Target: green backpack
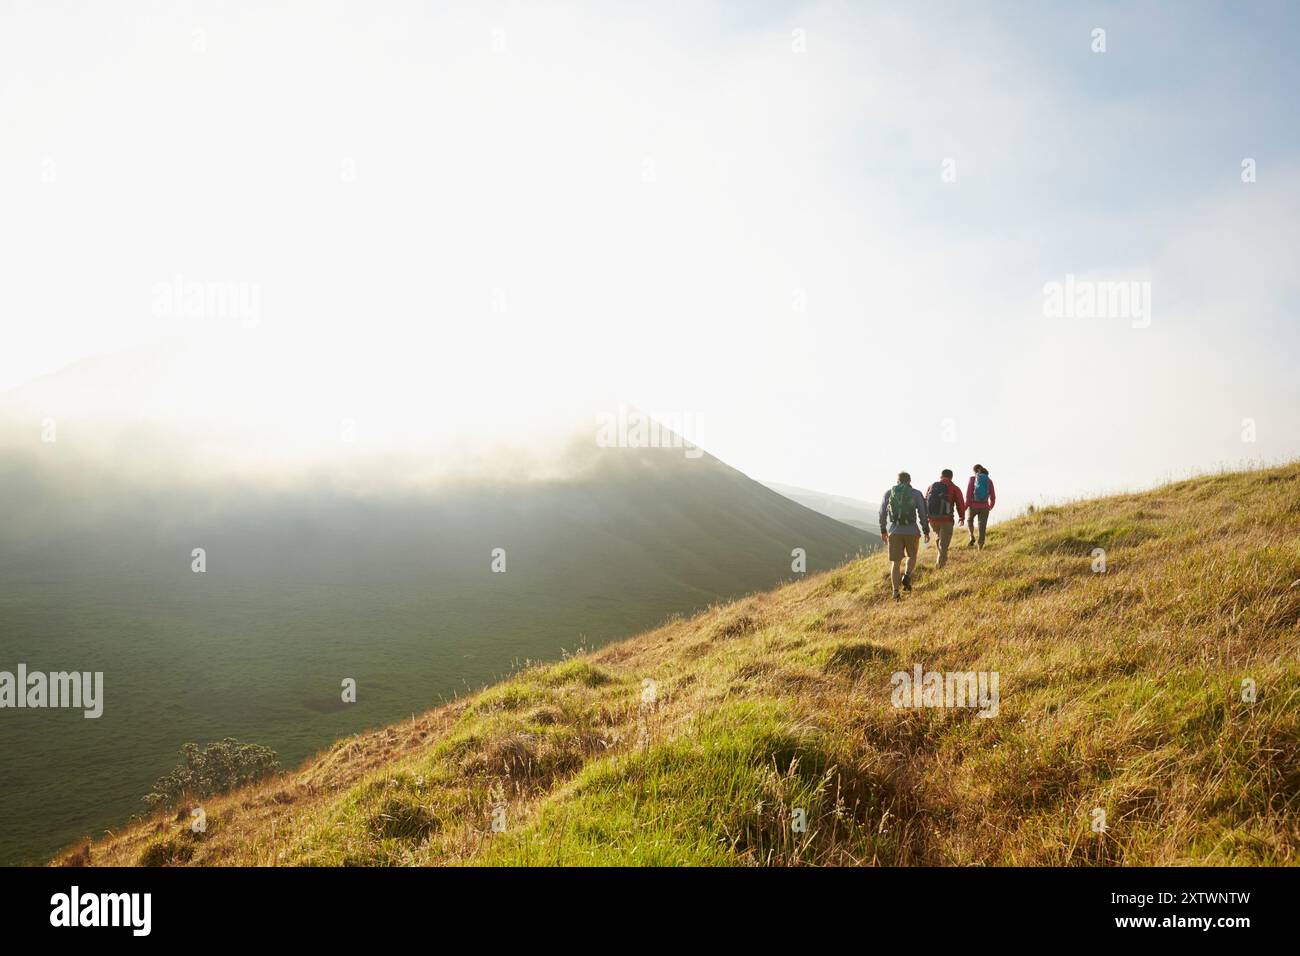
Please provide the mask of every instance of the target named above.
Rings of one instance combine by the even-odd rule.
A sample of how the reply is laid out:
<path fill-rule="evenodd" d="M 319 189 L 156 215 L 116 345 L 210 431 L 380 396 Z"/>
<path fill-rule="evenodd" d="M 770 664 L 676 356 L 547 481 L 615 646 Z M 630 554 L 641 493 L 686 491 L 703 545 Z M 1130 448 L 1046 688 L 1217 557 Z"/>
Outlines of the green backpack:
<path fill-rule="evenodd" d="M 889 511 L 892 521 L 896 524 L 911 524 L 915 510 L 915 500 L 910 486 L 899 484 L 891 489 L 889 500 Z"/>

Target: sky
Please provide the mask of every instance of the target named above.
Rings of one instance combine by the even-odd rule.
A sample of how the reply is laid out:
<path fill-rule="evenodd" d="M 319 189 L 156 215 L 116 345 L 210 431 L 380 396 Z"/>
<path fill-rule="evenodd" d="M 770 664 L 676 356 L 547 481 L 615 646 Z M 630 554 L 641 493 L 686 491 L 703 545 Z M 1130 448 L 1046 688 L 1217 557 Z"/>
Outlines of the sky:
<path fill-rule="evenodd" d="M 0 11 L 0 391 L 90 357 L 197 341 L 207 410 L 267 418 L 307 433 L 350 413 L 364 433 L 516 431 L 533 435 L 542 409 L 622 401 L 692 425 L 691 440 L 752 477 L 876 501 L 900 468 L 923 478 L 984 463 L 1009 508 L 1153 484 L 1199 470 L 1300 456 L 1300 59 L 1300 9 L 1293 4 L 863 3 L 7 2 Z"/>

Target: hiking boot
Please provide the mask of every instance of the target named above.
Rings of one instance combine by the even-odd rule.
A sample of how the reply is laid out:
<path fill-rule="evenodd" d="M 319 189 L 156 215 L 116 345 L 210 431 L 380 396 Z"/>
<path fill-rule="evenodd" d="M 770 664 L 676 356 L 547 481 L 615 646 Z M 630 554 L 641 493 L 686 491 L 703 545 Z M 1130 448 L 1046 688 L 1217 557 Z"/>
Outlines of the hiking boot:
<path fill-rule="evenodd" d="M 976 540 L 973 538 L 971 538 L 968 544 L 968 548 L 977 546 L 976 545 Z"/>
<path fill-rule="evenodd" d="M 912 590 L 912 586 L 911 582 L 910 575 L 906 574 L 902 576 L 902 582 L 903 590 L 910 592 Z"/>
<path fill-rule="evenodd" d="M 896 601 L 901 601 L 901 596 L 899 591 L 895 590 L 892 592 L 893 600 Z"/>

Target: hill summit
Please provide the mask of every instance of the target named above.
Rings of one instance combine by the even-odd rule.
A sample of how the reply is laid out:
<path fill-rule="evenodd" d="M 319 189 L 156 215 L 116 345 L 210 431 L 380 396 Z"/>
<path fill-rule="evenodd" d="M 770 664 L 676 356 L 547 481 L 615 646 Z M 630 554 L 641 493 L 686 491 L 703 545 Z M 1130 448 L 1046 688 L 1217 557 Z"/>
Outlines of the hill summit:
<path fill-rule="evenodd" d="M 203 802 L 207 828 L 195 833 L 188 802 L 64 853 L 59 862 L 101 864 L 1280 864 L 1300 861 L 1300 463 L 1265 470 L 1199 477 L 1150 491 L 1040 509 L 993 528 L 983 553 L 956 547 L 947 569 L 936 571 L 927 548 L 915 590 L 900 605 L 888 600 L 887 564 L 879 554 L 666 625 L 599 651 L 524 670 L 503 683 L 381 730 L 341 740 L 297 770 Z"/>

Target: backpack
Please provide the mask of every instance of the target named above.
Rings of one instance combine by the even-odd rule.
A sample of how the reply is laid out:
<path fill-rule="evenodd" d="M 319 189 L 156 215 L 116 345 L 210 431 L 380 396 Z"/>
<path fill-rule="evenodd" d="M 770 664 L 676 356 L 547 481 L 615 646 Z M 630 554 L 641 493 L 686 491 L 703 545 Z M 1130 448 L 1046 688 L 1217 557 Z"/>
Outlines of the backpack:
<path fill-rule="evenodd" d="M 891 489 L 889 500 L 889 511 L 892 521 L 896 524 L 910 524 L 915 510 L 915 501 L 910 486 L 899 484 Z"/>
<path fill-rule="evenodd" d="M 976 476 L 974 488 L 974 501 L 981 502 L 987 502 L 989 497 L 989 476 L 985 473 L 981 473 Z"/>
<path fill-rule="evenodd" d="M 942 518 L 951 517 L 952 511 L 952 504 L 950 500 L 947 485 L 942 481 L 936 481 L 930 486 L 927 496 L 927 508 L 930 518 Z"/>

